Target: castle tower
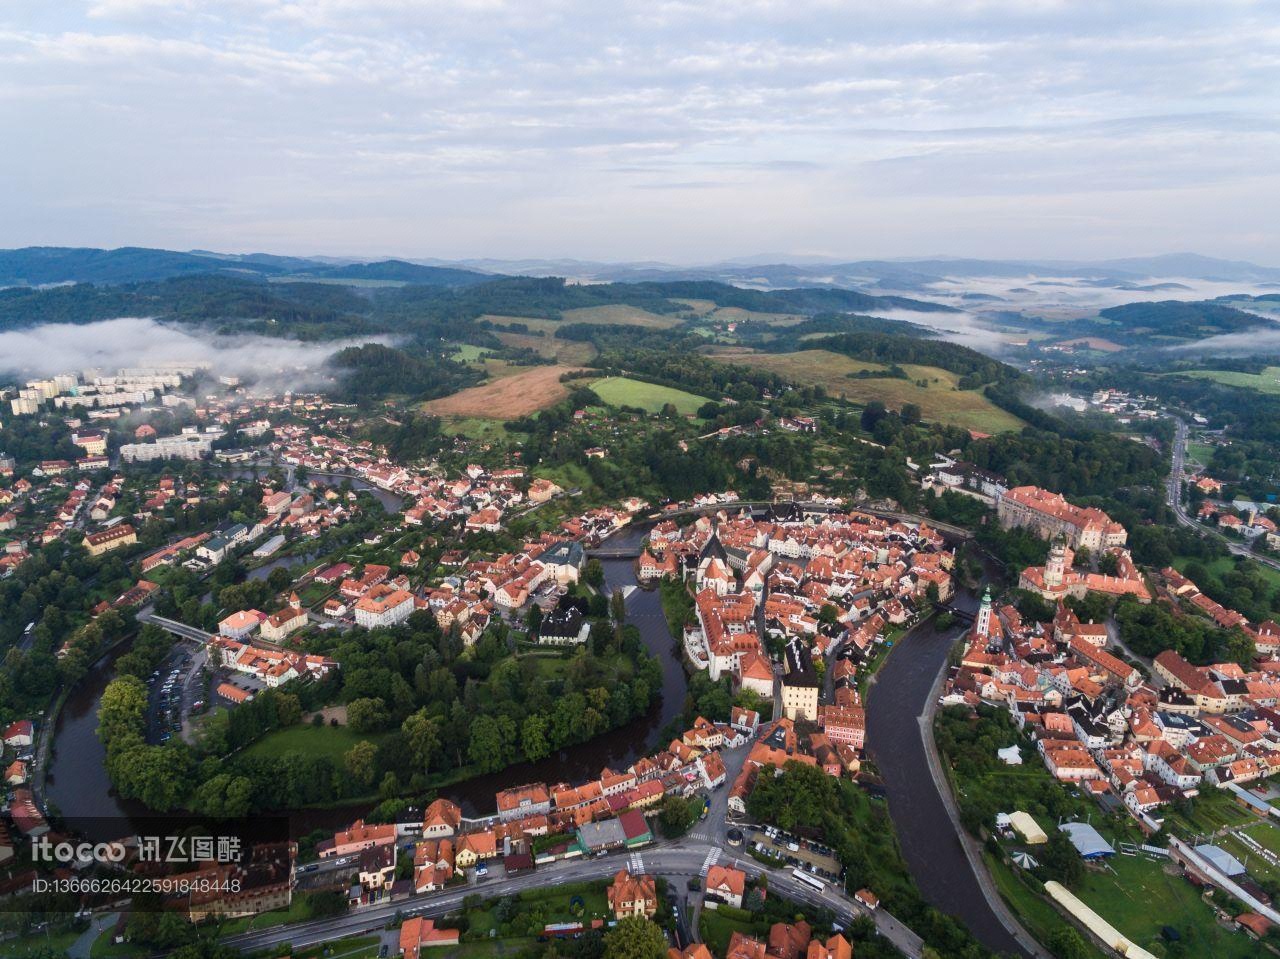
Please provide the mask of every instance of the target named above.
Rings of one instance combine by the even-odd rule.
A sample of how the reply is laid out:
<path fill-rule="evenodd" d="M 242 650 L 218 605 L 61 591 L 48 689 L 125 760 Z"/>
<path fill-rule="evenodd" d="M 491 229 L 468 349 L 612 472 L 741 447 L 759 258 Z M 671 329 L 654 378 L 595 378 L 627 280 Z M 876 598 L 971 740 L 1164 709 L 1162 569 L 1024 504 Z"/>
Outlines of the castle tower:
<path fill-rule="evenodd" d="M 1045 567 L 1044 580 L 1046 586 L 1055 587 L 1061 585 L 1064 580 L 1066 548 L 1064 543 L 1060 539 L 1054 541 L 1050 549 Z"/>
<path fill-rule="evenodd" d="M 992 599 L 990 590 L 988 586 L 983 595 L 979 609 L 975 617 L 973 629 L 975 635 L 984 638 L 990 637 L 990 631 L 992 608 Z"/>

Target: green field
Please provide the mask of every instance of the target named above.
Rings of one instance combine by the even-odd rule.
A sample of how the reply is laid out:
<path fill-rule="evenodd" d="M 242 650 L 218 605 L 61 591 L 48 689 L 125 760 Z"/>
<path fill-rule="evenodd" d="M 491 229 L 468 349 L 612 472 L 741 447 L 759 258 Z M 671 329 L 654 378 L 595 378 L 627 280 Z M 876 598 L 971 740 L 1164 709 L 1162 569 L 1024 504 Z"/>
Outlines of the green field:
<path fill-rule="evenodd" d="M 747 935 L 752 935 L 754 931 L 752 923 L 732 917 L 718 910 L 703 909 L 699 922 L 699 929 L 702 939 L 716 956 L 726 954 L 728 944 L 734 932 L 741 932 Z"/>
<path fill-rule="evenodd" d="M 1264 369 L 1261 374 L 1253 374 L 1234 371 L 1210 370 L 1197 370 L 1171 374 L 1210 380 L 1228 386 L 1254 390 L 1269 394 L 1280 394 L 1280 367 L 1272 366 Z"/>
<path fill-rule="evenodd" d="M 474 362 L 479 360 L 483 354 L 490 351 L 473 344 L 457 344 L 450 358 L 458 362 Z"/>
<path fill-rule="evenodd" d="M 1010 865 L 998 859 L 989 852 L 984 852 L 983 858 L 1002 898 L 1036 940 L 1042 943 L 1052 934 L 1062 928 L 1071 926 L 1070 921 L 1060 913 L 1050 901 L 1033 891 L 1019 876 Z M 1105 954 L 1086 939 L 1086 951 L 1090 959 L 1101 959 Z"/>
<path fill-rule="evenodd" d="M 1207 465 L 1212 456 L 1215 448 L 1207 443 L 1188 442 L 1186 449 L 1188 456 L 1203 465 Z"/>
<path fill-rule="evenodd" d="M 1165 873 L 1166 863 L 1137 856 L 1118 855 L 1111 858 L 1105 870 L 1087 870 L 1084 878 L 1073 891 L 1110 924 L 1144 948 L 1159 947 L 1162 928 L 1168 924 L 1180 932 L 1184 942 L 1195 942 L 1195 955 L 1212 956 L 1216 959 L 1243 959 L 1259 954 L 1256 944 L 1242 933 L 1230 931 L 1219 926 L 1210 906 L 1202 900 L 1196 887 L 1180 875 Z"/>
<path fill-rule="evenodd" d="M 33 933 L 18 938 L 0 942 L 0 957 L 7 959 L 26 959 L 26 957 L 45 957 L 63 954 L 79 939 L 79 933 L 72 931 L 50 933 Z"/>
<path fill-rule="evenodd" d="M 672 403 L 681 415 L 691 415 L 707 402 L 707 398 L 680 390 L 622 377 L 609 377 L 592 383 L 590 387 L 604 402 L 614 406 L 626 406 L 640 408 L 652 413 L 660 412 L 666 403 Z"/>
<path fill-rule="evenodd" d="M 1022 420 L 995 406 L 980 390 L 958 390 L 958 375 L 936 367 L 904 364 L 903 368 L 910 378 L 850 378 L 851 373 L 886 369 L 885 365 L 857 360 L 844 355 L 824 350 L 805 350 L 791 353 L 773 354 L 734 350 L 710 354 L 716 360 L 750 366 L 775 373 L 800 386 L 822 386 L 831 397 L 844 397 L 859 404 L 878 399 L 891 409 L 901 409 L 904 404 L 913 403 L 919 406 L 924 420 L 947 423 L 987 433 L 1021 429 Z"/>
<path fill-rule="evenodd" d="M 1236 556 L 1229 555 L 1218 557 L 1209 561 L 1200 560 L 1201 564 L 1205 566 L 1213 576 L 1219 577 L 1235 568 Z M 1257 571 L 1261 577 L 1274 587 L 1280 587 L 1280 571 L 1260 563 L 1250 561 L 1250 568 Z M 1173 563 L 1174 568 L 1181 572 L 1191 563 L 1195 561 L 1193 557 L 1181 556 L 1176 556 Z"/>
<path fill-rule="evenodd" d="M 359 734 L 344 726 L 324 726 L 299 725 L 271 732 L 245 750 L 244 755 L 254 757 L 278 759 L 288 752 L 300 752 L 315 756 L 327 756 L 340 765 L 344 754 L 360 741 L 369 740 L 376 743 L 381 737 L 377 734 Z"/>

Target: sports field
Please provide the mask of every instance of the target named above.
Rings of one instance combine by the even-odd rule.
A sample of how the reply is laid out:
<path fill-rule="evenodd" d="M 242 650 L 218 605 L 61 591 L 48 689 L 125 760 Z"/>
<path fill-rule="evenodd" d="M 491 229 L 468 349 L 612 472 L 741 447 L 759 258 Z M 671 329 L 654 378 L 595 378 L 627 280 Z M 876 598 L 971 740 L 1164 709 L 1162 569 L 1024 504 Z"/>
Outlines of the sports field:
<path fill-rule="evenodd" d="M 991 433 L 1022 428 L 1022 422 L 1011 414 L 995 406 L 979 391 L 961 391 L 955 388 L 959 378 L 956 374 L 935 367 L 908 365 L 902 366 L 911 379 L 876 378 L 856 379 L 848 375 L 860 371 L 885 369 L 884 365 L 860 361 L 841 354 L 823 350 L 805 350 L 791 353 L 771 354 L 737 350 L 712 353 L 712 359 L 746 365 L 776 373 L 799 385 L 822 386 L 831 397 L 845 396 L 851 401 L 863 403 L 876 399 L 895 410 L 908 403 L 918 404 L 925 420 L 948 423 L 982 432 Z"/>
<path fill-rule="evenodd" d="M 707 402 L 707 398 L 680 390 L 622 377 L 609 377 L 591 383 L 590 387 L 604 402 L 614 406 L 626 406 L 640 408 L 652 413 L 660 412 L 667 403 L 672 403 L 681 415 L 694 414 L 698 408 Z"/>

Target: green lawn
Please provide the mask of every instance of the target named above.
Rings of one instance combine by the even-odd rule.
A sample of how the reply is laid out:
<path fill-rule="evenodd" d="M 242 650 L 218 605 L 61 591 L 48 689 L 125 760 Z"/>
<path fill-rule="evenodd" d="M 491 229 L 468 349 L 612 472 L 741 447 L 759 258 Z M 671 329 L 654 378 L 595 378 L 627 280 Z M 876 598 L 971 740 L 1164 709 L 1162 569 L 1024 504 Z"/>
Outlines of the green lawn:
<path fill-rule="evenodd" d="M 729 941 L 735 931 L 749 935 L 753 934 L 753 924 L 748 922 L 727 916 L 719 911 L 704 908 L 699 919 L 699 929 L 702 939 L 715 955 L 725 955 Z"/>
<path fill-rule="evenodd" d="M 1228 386 L 1249 389 L 1268 394 L 1280 394 L 1280 367 L 1266 367 L 1260 375 L 1234 371 L 1210 370 L 1195 370 L 1177 374 L 1200 379 L 1207 379 Z"/>
<path fill-rule="evenodd" d="M 535 937 L 512 937 L 508 938 L 498 938 L 487 941 L 464 942 L 455 947 L 439 950 L 450 959 L 489 959 L 493 957 L 513 956 L 536 944 Z"/>
<path fill-rule="evenodd" d="M 1188 455 L 1196 460 L 1203 465 L 1207 465 L 1212 457 L 1214 451 L 1214 447 L 1205 443 L 1189 442 L 1186 448 Z"/>
<path fill-rule="evenodd" d="M 78 940 L 80 933 L 73 931 L 48 934 L 42 933 L 30 935 L 0 943 L 0 957 L 7 959 L 24 959 L 28 957 L 66 954 L 69 948 Z"/>
<path fill-rule="evenodd" d="M 328 756 L 340 765 L 344 754 L 358 742 L 365 740 L 376 742 L 382 737 L 378 734 L 361 734 L 355 732 L 346 727 L 298 725 L 284 729 L 271 732 L 245 750 L 245 755 L 277 759 L 287 753 L 296 751 L 311 755 Z"/>
<path fill-rule="evenodd" d="M 1274 853 L 1280 856 L 1280 828 L 1267 821 L 1260 820 L 1252 825 L 1247 826 L 1241 829 L 1260 845 Z"/>
<path fill-rule="evenodd" d="M 490 351 L 472 344 L 458 344 L 450 358 L 458 362 L 471 362 L 478 361 L 483 354 Z"/>
<path fill-rule="evenodd" d="M 1256 881 L 1263 880 L 1280 881 L 1280 868 L 1274 867 L 1254 850 L 1234 835 L 1225 835 L 1214 840 L 1214 844 L 1225 850 L 1246 866 L 1247 873 Z"/>
<path fill-rule="evenodd" d="M 378 956 L 381 938 L 375 935 L 367 935 L 345 938 L 293 952 L 294 959 L 373 959 Z"/>
<path fill-rule="evenodd" d="M 1195 942 L 1194 954 L 1222 959 L 1243 959 L 1258 955 L 1257 945 L 1242 933 L 1219 927 L 1211 907 L 1202 900 L 1196 888 L 1181 875 L 1165 873 L 1166 863 L 1137 856 L 1116 855 L 1110 859 L 1108 871 L 1088 870 L 1085 879 L 1072 891 L 1108 922 L 1139 945 L 1149 949 L 1159 944 L 1162 927 L 1170 925 L 1181 933 L 1183 942 Z"/>
<path fill-rule="evenodd" d="M 608 377 L 591 383 L 591 389 L 605 402 L 614 406 L 626 406 L 640 408 L 652 413 L 660 412 L 666 403 L 672 403 L 681 415 L 695 414 L 699 407 L 707 402 L 707 398 L 680 390 L 622 377 Z"/>
<path fill-rule="evenodd" d="M 533 475 L 539 478 L 543 478 L 555 483 L 566 491 L 575 488 L 586 490 L 592 488 L 594 484 L 589 473 L 584 466 L 579 463 L 566 463 L 555 467 L 539 466 L 533 470 Z"/>
<path fill-rule="evenodd" d="M 222 936 L 236 935 L 250 930 L 267 928 L 278 925 L 303 921 L 310 919 L 310 910 L 304 898 L 299 896 L 294 896 L 288 909 L 269 912 L 227 920 L 220 924 L 219 931 Z"/>
<path fill-rule="evenodd" d="M 993 856 L 988 852 L 984 852 L 983 857 L 1001 897 L 1035 939 L 1043 944 L 1049 935 L 1071 924 L 1055 907 L 1049 900 L 1040 896 L 1023 881 L 1011 866 Z M 1091 959 L 1101 959 L 1105 954 L 1086 939 L 1086 955 Z"/>
<path fill-rule="evenodd" d="M 1211 561 L 1199 560 L 1215 577 L 1219 577 L 1235 568 L 1237 557 L 1233 555 L 1219 556 Z M 1274 587 L 1280 587 L 1280 571 L 1260 563 L 1250 561 L 1250 569 L 1258 572 L 1260 576 Z M 1194 557 L 1178 556 L 1174 560 L 1174 568 L 1180 571 L 1184 571 L 1187 565 L 1194 561 Z"/>

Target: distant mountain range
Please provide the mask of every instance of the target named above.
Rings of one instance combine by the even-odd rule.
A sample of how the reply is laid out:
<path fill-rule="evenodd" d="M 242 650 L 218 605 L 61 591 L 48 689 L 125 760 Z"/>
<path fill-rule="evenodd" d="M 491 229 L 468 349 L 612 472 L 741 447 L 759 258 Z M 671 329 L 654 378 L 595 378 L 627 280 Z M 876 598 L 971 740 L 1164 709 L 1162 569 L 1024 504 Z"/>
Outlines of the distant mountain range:
<path fill-rule="evenodd" d="M 441 267 L 398 260 L 367 262 L 301 258 L 260 254 L 233 255 L 197 251 L 183 252 L 131 247 L 108 250 L 89 248 L 32 247 L 0 251 L 0 286 L 42 286 L 70 283 L 111 285 L 142 282 L 213 273 L 278 280 L 292 279 L 318 281 L 382 281 L 417 285 L 459 287 L 494 279 L 491 273 L 452 267 Z"/>
<path fill-rule="evenodd" d="M 459 261 L 278 256 L 269 254 L 227 254 L 199 251 L 183 252 L 133 247 L 110 250 L 88 248 L 30 247 L 0 252 L 0 286 L 39 286 L 66 283 L 121 284 L 216 272 L 274 280 L 349 281 L 461 287 L 490 280 L 500 275 L 559 276 L 580 280 L 629 282 L 713 280 L 741 287 L 761 289 L 826 288 L 921 291 L 942 281 L 976 277 L 1016 279 L 1027 277 L 1060 277 L 1078 280 L 1083 285 L 1147 292 L 1176 289 L 1173 284 L 1152 281 L 1183 279 L 1280 285 L 1280 269 L 1186 253 L 1096 261 L 1000 260 L 935 257 L 931 258 L 829 262 L 811 256 L 750 258 L 690 267 L 651 261 L 610 263 L 564 259 L 476 259 Z"/>
<path fill-rule="evenodd" d="M 611 264 L 571 260 L 465 260 L 453 265 L 475 269 L 536 275 L 556 275 L 603 281 L 715 280 L 736 285 L 767 289 L 806 287 L 841 287 L 873 290 L 924 291 L 931 285 L 950 280 L 979 277 L 1018 279 L 1033 277 L 1059 277 L 1079 280 L 1084 285 L 1152 293 L 1177 287 L 1153 281 L 1184 278 L 1211 281 L 1280 284 L 1280 269 L 1239 261 L 1228 261 L 1189 253 L 1100 261 L 1025 260 L 1017 261 L 953 258 L 835 262 L 792 262 L 782 259 L 770 263 L 733 261 L 690 268 L 652 262 Z"/>

